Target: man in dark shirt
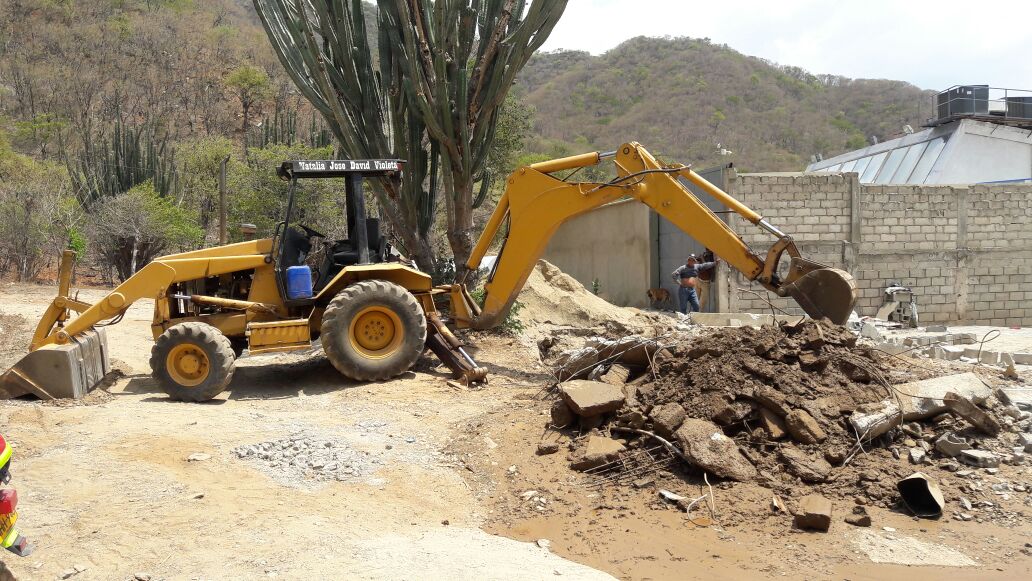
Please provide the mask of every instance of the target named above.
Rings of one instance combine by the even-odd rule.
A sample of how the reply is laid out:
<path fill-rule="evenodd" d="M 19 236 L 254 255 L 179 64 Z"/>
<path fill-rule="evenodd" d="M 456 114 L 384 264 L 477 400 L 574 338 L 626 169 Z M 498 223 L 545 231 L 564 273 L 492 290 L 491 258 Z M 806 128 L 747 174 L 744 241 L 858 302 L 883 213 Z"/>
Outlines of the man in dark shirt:
<path fill-rule="evenodd" d="M 700 311 L 701 309 L 695 287 L 698 281 L 699 272 L 710 270 L 717 264 L 717 260 L 699 263 L 699 258 L 694 254 L 688 256 L 685 265 L 681 266 L 672 273 L 672 277 L 678 285 L 679 310 L 683 314 Z"/>

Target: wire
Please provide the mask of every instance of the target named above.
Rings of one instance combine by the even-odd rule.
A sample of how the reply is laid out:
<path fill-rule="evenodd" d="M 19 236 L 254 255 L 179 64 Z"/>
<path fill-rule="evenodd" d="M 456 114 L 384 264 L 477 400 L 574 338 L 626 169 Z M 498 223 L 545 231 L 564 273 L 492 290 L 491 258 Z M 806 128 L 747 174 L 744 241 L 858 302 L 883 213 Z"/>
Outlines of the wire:
<path fill-rule="evenodd" d="M 623 182 L 637 177 L 655 173 L 672 174 L 681 172 L 685 168 L 656 168 L 643 170 L 615 178 L 607 182 L 601 184 L 585 193 L 589 194 L 606 187 L 617 186 Z M 631 187 L 645 180 L 643 178 L 631 184 L 619 186 L 622 187 Z"/>

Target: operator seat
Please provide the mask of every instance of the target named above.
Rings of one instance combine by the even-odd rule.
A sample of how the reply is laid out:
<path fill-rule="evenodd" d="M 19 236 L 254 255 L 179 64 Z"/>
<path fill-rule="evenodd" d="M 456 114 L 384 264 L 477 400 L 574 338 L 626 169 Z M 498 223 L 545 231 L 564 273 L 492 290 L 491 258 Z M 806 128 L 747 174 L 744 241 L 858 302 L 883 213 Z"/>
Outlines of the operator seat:
<path fill-rule="evenodd" d="M 315 287 L 317 293 L 328 283 L 345 267 L 359 264 L 361 259 L 356 240 L 351 238 L 334 242 L 327 253 L 319 270 L 320 275 Z M 366 218 L 365 223 L 369 253 L 369 259 L 371 263 L 380 263 L 386 261 L 387 241 L 381 232 L 379 218 Z"/>

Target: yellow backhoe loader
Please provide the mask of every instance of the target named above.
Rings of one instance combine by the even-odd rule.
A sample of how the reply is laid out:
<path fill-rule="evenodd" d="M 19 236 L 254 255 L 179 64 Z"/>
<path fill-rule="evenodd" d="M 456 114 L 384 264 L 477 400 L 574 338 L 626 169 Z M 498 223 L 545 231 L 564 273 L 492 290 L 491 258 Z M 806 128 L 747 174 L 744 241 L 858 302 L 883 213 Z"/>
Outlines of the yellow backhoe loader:
<path fill-rule="evenodd" d="M 434 296 L 450 296 L 451 321 L 458 328 L 488 329 L 504 318 L 551 237 L 564 221 L 627 196 L 650 206 L 744 274 L 778 295 L 793 297 L 810 316 L 844 323 L 857 297 L 850 275 L 802 258 L 790 237 L 684 165 L 662 165 L 637 143 L 629 143 L 614 152 L 587 154 L 539 163 L 516 170 L 466 265 L 474 272 L 505 222 L 509 223 L 502 248 L 487 282 L 482 306 L 473 301 L 464 280 L 434 288 L 430 277 L 394 252 L 381 234 L 378 219 L 366 217 L 362 181 L 373 176 L 400 180 L 403 162 L 396 160 L 337 160 L 284 162 L 278 173 L 290 182 L 286 212 L 273 237 L 166 256 L 154 260 L 95 304 L 82 303 L 69 294 L 74 254 L 67 251 L 62 259 L 58 295 L 45 313 L 34 334 L 28 355 L 0 377 L 0 396 L 13 397 L 29 393 L 45 398 L 82 397 L 110 370 L 104 326 L 118 322 L 133 301 L 154 299 L 152 373 L 163 390 L 176 400 L 203 401 L 217 396 L 230 382 L 236 357 L 246 347 L 251 354 L 307 349 L 319 338 L 328 359 L 344 376 L 361 381 L 385 380 L 407 371 L 427 348 L 432 351 L 459 377 L 469 382 L 484 381 L 487 371 L 471 358 L 435 307 Z M 294 196 L 300 179 L 345 178 L 348 239 L 329 242 L 317 230 L 293 222 Z M 756 254 L 682 184 L 683 178 L 777 238 L 764 258 Z M 573 183 L 557 178 L 554 173 L 596 164 L 608 159 L 614 160 L 618 177 L 607 183 Z M 320 238 L 326 254 L 314 273 L 304 262 Z M 779 274 L 779 263 L 786 252 L 790 258 L 786 274 Z"/>

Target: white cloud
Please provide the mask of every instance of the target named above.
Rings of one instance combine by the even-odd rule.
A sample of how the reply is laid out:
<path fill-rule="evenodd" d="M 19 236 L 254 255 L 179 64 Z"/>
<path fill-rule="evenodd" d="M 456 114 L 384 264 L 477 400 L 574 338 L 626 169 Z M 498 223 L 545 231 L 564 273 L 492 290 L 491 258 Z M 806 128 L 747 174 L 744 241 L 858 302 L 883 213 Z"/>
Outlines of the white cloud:
<path fill-rule="evenodd" d="M 689 36 L 724 43 L 742 53 L 809 70 L 858 78 L 882 78 L 904 80 L 928 89 L 941 89 L 956 84 L 989 84 L 993 86 L 1032 90 L 1032 28 L 1019 24 L 1032 20 L 1032 2 L 977 3 L 951 0 L 843 0 L 836 2 L 813 0 L 744 0 L 724 2 L 696 2 L 688 0 L 570 0 L 566 13 L 543 48 L 547 51 L 562 48 L 601 53 L 634 36 Z"/>

